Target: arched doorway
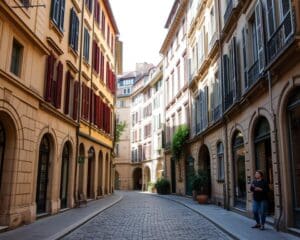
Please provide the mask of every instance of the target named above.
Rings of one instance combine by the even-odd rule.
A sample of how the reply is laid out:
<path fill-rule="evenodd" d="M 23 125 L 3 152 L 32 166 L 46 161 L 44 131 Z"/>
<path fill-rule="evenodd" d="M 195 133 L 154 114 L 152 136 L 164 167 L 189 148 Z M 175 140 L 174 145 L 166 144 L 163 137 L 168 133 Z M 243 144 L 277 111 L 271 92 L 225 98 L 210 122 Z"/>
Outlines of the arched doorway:
<path fill-rule="evenodd" d="M 93 147 L 91 147 L 88 152 L 88 167 L 87 184 L 87 198 L 92 199 L 94 196 L 94 171 L 95 155 L 95 151 Z"/>
<path fill-rule="evenodd" d="M 208 148 L 206 145 L 202 145 L 199 152 L 198 165 L 198 170 L 201 170 L 205 172 L 208 176 L 209 181 L 208 186 L 207 193 L 211 198 L 211 171 L 210 156 Z"/>
<path fill-rule="evenodd" d="M 270 190 L 268 200 L 269 200 L 269 204 L 268 208 L 269 212 L 270 215 L 274 215 L 274 192 L 273 169 L 272 159 L 271 142 L 270 127 L 266 118 L 262 117 L 258 120 L 258 121 L 255 127 L 254 132 L 255 159 L 255 163 L 256 169 L 259 169 L 263 171 L 265 175 L 265 178 L 269 185 Z"/>
<path fill-rule="evenodd" d="M 1 187 L 3 171 L 4 158 L 6 142 L 6 135 L 4 127 L 2 123 L 0 121 L 0 189 Z"/>
<path fill-rule="evenodd" d="M 66 143 L 64 146 L 62 154 L 61 173 L 60 193 L 61 206 L 62 210 L 63 208 L 67 208 L 68 188 L 69 169 L 69 165 L 71 156 L 71 148 L 70 143 Z"/>
<path fill-rule="evenodd" d="M 81 143 L 79 147 L 79 166 L 78 183 L 78 197 L 84 193 L 84 182 L 83 184 L 84 178 L 84 169 L 85 153 L 85 148 L 83 143 Z"/>
<path fill-rule="evenodd" d="M 194 168 L 194 158 L 191 156 L 189 156 L 186 160 L 185 172 L 186 184 L 186 195 L 192 196 L 192 180 L 195 173 Z"/>
<path fill-rule="evenodd" d="M 102 151 L 99 152 L 98 163 L 98 185 L 97 192 L 98 196 L 101 196 L 103 193 L 102 185 L 103 181 L 102 179 L 103 177 L 103 155 Z"/>
<path fill-rule="evenodd" d="M 115 171 L 115 178 L 114 182 L 115 188 L 116 190 L 120 190 L 120 176 L 118 172 L 119 171 Z"/>
<path fill-rule="evenodd" d="M 141 190 L 142 188 L 142 169 L 140 168 L 136 168 L 135 170 L 134 168 L 133 175 L 133 189 L 136 190 Z"/>
<path fill-rule="evenodd" d="M 293 206 L 294 226 L 300 229 L 300 149 L 299 145 L 300 141 L 300 87 L 297 87 L 291 95 L 288 101 L 287 110 L 287 125 L 289 136 L 289 152 L 291 175 L 292 184 Z"/>
<path fill-rule="evenodd" d="M 232 144 L 233 161 L 233 165 L 234 191 L 234 206 L 238 208 L 245 209 L 246 207 L 246 179 L 245 158 L 245 152 L 243 136 L 241 132 L 237 130 L 233 137 Z"/>
<path fill-rule="evenodd" d="M 41 141 L 39 149 L 39 155 L 38 170 L 37 185 L 36 194 L 36 198 L 37 214 L 46 213 L 47 194 L 49 170 L 49 165 L 51 149 L 50 140 L 48 135 L 44 135 Z"/>
<path fill-rule="evenodd" d="M 109 168 L 110 170 L 109 162 L 109 158 L 108 153 L 106 153 L 105 168 L 105 194 L 108 194 L 109 192 L 109 170 L 110 172 Z"/>
<path fill-rule="evenodd" d="M 144 169 L 144 184 L 143 182 L 144 186 L 143 185 L 144 189 L 142 190 L 147 191 L 148 191 L 148 187 L 150 182 L 151 182 L 151 174 L 150 169 L 147 165 Z"/>

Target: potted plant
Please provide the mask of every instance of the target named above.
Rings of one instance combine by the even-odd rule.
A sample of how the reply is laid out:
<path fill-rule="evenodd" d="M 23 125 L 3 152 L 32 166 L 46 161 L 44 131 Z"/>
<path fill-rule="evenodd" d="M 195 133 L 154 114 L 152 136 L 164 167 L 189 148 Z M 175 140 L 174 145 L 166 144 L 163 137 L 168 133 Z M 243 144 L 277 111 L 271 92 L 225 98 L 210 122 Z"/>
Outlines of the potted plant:
<path fill-rule="evenodd" d="M 201 204 L 206 204 L 208 201 L 208 195 L 209 179 L 209 175 L 206 171 L 202 170 L 199 170 L 197 174 L 195 175 L 193 179 L 192 186 L 194 191 L 197 195 L 196 200 Z"/>
<path fill-rule="evenodd" d="M 169 194 L 170 192 L 170 184 L 169 180 L 165 179 L 166 178 L 161 178 L 160 180 L 159 178 L 155 184 L 155 187 L 158 194 Z"/>

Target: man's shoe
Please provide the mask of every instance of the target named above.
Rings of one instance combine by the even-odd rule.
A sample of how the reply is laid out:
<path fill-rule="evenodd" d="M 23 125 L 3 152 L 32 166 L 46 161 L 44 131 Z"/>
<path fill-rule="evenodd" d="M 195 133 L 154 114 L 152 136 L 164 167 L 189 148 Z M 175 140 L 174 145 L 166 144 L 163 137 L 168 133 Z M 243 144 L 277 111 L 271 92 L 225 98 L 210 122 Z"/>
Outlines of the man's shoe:
<path fill-rule="evenodd" d="M 265 230 L 265 229 L 264 225 L 261 225 L 260 228 L 260 230 Z"/>
<path fill-rule="evenodd" d="M 259 224 L 255 224 L 257 225 L 252 226 L 252 228 L 260 228 L 262 226 Z"/>

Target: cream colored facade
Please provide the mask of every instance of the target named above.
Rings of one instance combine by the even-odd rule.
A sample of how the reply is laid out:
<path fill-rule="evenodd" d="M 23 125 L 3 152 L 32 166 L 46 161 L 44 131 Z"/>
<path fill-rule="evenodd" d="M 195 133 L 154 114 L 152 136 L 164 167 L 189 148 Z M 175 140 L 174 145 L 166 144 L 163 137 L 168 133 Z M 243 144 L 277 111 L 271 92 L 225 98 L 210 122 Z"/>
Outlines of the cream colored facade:
<path fill-rule="evenodd" d="M 82 63 L 82 54 L 83 42 L 81 34 L 82 18 L 87 27 L 92 27 L 92 14 L 87 15 L 83 1 L 66 1 L 59 15 L 55 15 L 51 1 L 41 1 L 41 4 L 45 3 L 45 7 L 31 8 L 11 8 L 15 6 L 21 6 L 21 1 L 0 1 L 0 52 L 2 57 L 0 61 L 0 168 L 1 172 L 0 203 L 0 226 L 14 227 L 32 222 L 38 217 L 58 213 L 61 209 L 74 207 L 79 197 L 79 186 L 82 184 L 83 196 L 86 195 L 87 176 L 88 168 L 85 160 L 83 184 L 74 179 L 80 175 L 78 154 L 80 143 L 85 144 L 85 152 L 84 156 L 88 156 L 88 148 L 94 146 L 97 156 L 102 149 L 103 154 L 103 173 L 99 174 L 102 179 L 102 193 L 112 193 L 111 177 L 112 161 L 111 157 L 113 124 L 111 124 L 111 135 L 105 134 L 100 131 L 91 131 L 92 128 L 81 123 L 80 129 L 78 120 L 81 112 L 80 81 L 92 82 L 88 64 Z M 102 98 L 110 105 L 113 113 L 114 95 L 110 93 L 105 83 L 96 82 L 94 77 L 94 83 Z M 113 18 L 108 1 L 100 1 L 101 7 L 109 19 Z M 106 54 L 110 60 L 111 68 L 114 68 L 114 54 L 107 50 Z M 117 36 L 117 29 L 110 20 L 109 23 L 113 37 Z M 99 32 L 95 32 L 95 36 L 101 40 L 105 51 L 107 47 Z M 70 25 L 76 23 L 77 18 L 77 32 L 71 29 Z M 91 57 L 93 48 L 89 49 Z M 93 135 L 93 141 L 88 140 Z M 99 172 L 95 170 L 95 177 Z M 72 18 L 71 13 L 77 17 Z"/>
<path fill-rule="evenodd" d="M 206 170 L 211 176 L 211 184 L 209 194 L 211 202 L 248 216 L 252 216 L 252 195 L 250 185 L 256 169 L 262 169 L 269 184 L 269 221 L 277 228 L 297 232 L 299 228 L 299 186 L 298 182 L 299 151 L 296 146 L 299 141 L 299 58 L 298 39 L 300 22 L 299 1 L 236 1 L 208 0 L 206 1 L 190 1 L 187 14 L 188 22 L 187 39 L 190 75 L 189 82 L 191 115 L 190 128 L 190 135 L 185 161 L 184 177 L 185 187 L 183 194 L 191 194 L 187 188 L 189 184 L 188 173 L 198 169 Z M 183 192 L 178 185 L 175 192 Z M 167 172 L 172 169 L 167 163 Z"/>

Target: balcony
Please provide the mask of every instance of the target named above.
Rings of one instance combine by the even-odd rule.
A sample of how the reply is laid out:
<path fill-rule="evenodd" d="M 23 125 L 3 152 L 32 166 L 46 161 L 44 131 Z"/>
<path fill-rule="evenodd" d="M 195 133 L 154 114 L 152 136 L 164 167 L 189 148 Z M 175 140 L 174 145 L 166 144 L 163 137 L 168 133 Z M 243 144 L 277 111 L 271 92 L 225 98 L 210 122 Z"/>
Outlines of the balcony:
<path fill-rule="evenodd" d="M 292 42 L 294 34 L 294 30 L 293 19 L 292 11 L 290 11 L 285 17 L 283 21 L 271 37 L 267 43 L 267 47 L 268 63 L 269 64 L 275 60 L 285 49 Z"/>
<path fill-rule="evenodd" d="M 233 104 L 234 96 L 233 98 L 233 93 L 234 93 L 232 89 L 231 91 L 230 91 L 226 93 L 225 94 L 225 109 L 227 109 Z"/>
<path fill-rule="evenodd" d="M 228 2 L 224 16 L 224 25 L 226 24 L 231 15 L 233 11 L 233 0 L 229 0 L 229 2 Z"/>
<path fill-rule="evenodd" d="M 213 121 L 217 121 L 221 116 L 222 111 L 221 104 L 220 104 L 214 108 L 212 113 Z"/>
<path fill-rule="evenodd" d="M 246 88 L 249 88 L 250 87 L 258 80 L 259 76 L 259 62 L 257 59 L 255 62 L 248 71 L 247 73 Z"/>

